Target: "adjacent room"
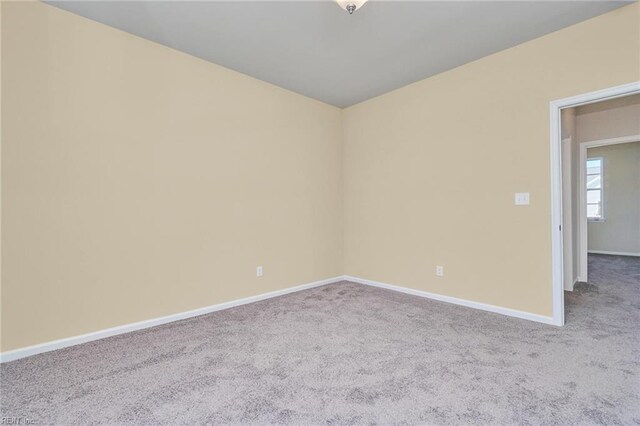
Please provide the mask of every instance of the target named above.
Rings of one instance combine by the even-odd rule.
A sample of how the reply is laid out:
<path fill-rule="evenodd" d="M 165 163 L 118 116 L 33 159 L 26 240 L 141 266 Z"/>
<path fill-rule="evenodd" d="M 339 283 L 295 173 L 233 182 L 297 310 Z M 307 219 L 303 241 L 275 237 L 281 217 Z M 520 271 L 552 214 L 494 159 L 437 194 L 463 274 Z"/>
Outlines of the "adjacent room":
<path fill-rule="evenodd" d="M 635 286 L 640 276 L 640 133 L 633 138 L 636 142 L 620 142 L 587 148 L 586 173 L 588 259 L 587 264 L 589 276 L 588 282 L 578 284 L 577 292 L 608 292 L 610 297 L 602 298 L 599 303 L 617 306 L 627 300 L 636 301 L 637 297 L 627 293 L 625 288 Z"/>
<path fill-rule="evenodd" d="M 587 148 L 586 173 L 588 235 L 588 254 L 640 256 L 640 137 L 637 141 L 619 143 Z"/>
<path fill-rule="evenodd" d="M 617 271 L 632 276 L 636 273 L 636 258 L 640 257 L 640 95 L 630 95 L 565 109 L 562 112 L 563 217 L 564 241 L 569 243 L 564 245 L 564 290 L 573 291 L 578 283 L 584 288 L 588 288 L 593 274 L 599 275 L 604 271 L 609 276 Z"/>
<path fill-rule="evenodd" d="M 640 3 L 636 1 L 403 1 L 399 0 L 197 1 L 0 1 L 0 6 L 1 269 L 0 294 L 0 424 L 27 425 L 137 424 L 290 425 L 403 424 L 410 425 L 640 425 Z"/>

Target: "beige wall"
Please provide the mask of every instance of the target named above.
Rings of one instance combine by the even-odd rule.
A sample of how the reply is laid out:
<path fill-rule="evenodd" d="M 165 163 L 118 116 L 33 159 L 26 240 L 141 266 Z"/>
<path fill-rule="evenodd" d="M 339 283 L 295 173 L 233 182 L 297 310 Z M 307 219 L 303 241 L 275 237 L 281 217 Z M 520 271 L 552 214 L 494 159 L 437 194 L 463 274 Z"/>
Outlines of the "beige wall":
<path fill-rule="evenodd" d="M 343 111 L 40 3 L 2 3 L 2 33 L 2 351 L 263 293 L 344 273 L 544 315 L 551 315 L 550 221 L 548 107 L 551 100 L 640 79 L 639 7 L 635 4 L 386 94 Z M 531 191 L 531 206 L 513 206 L 513 193 Z M 445 278 L 435 279 L 434 265 L 445 265 Z M 265 277 L 255 279 L 255 266 L 265 266 Z"/>
<path fill-rule="evenodd" d="M 575 126 L 578 143 L 580 143 L 640 134 L 640 95 L 634 95 L 579 107 L 575 108 L 576 112 L 576 120 Z"/>
<path fill-rule="evenodd" d="M 588 222 L 588 250 L 593 251 L 617 252 L 640 255 L 640 142 L 635 142 L 587 149 L 588 157 L 603 157 L 604 163 L 604 222 Z"/>
<path fill-rule="evenodd" d="M 343 127 L 345 150 L 345 273 L 375 280 L 549 316 L 552 312 L 549 123 L 549 101 L 640 80 L 640 57 L 639 4 L 628 6 L 383 95 L 345 110 Z M 531 205 L 526 207 L 514 205 L 514 192 L 531 192 Z M 444 265 L 445 277 L 436 278 L 435 265 Z"/>
<path fill-rule="evenodd" d="M 341 110 L 41 3 L 2 3 L 2 351 L 183 311 L 336 276 L 342 273 L 342 223 Z M 265 277 L 256 279 L 256 265 L 265 266 Z"/>

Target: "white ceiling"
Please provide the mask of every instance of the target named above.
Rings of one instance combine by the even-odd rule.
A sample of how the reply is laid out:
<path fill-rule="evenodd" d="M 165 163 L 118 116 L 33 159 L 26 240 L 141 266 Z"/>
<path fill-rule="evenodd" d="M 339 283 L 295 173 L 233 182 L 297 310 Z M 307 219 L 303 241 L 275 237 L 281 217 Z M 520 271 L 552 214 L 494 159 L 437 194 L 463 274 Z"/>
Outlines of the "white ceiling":
<path fill-rule="evenodd" d="M 371 0 L 351 16 L 331 1 L 298 1 L 55 1 L 50 4 L 302 94 L 341 107 L 345 107 L 589 18 L 629 3 L 624 1 L 381 1 Z"/>

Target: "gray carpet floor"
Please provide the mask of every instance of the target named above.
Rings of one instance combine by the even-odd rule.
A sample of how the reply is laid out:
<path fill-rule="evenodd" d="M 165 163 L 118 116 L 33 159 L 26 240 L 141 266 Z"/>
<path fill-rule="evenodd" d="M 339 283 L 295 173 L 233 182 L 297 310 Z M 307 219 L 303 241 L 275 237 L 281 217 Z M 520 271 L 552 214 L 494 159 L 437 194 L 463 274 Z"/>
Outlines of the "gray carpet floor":
<path fill-rule="evenodd" d="M 1 416 L 27 417 L 40 424 L 465 424 L 509 425 L 570 424 L 640 424 L 640 258 L 590 255 L 591 282 L 566 295 L 567 326 L 559 328 L 347 282 L 338 283 L 162 326 L 7 363 L 1 366 Z"/>

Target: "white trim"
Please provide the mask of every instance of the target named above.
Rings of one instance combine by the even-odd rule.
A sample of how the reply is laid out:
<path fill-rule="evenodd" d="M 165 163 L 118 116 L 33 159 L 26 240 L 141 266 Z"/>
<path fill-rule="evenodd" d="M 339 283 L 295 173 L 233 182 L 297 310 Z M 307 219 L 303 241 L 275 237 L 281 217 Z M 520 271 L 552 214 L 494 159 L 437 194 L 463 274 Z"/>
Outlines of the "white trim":
<path fill-rule="evenodd" d="M 574 291 L 574 290 L 576 283 L 581 282 L 582 282 L 580 278 L 578 276 L 569 286 L 564 289 L 566 291 Z"/>
<path fill-rule="evenodd" d="M 640 257 L 640 253 L 626 252 L 609 251 L 595 250 L 588 250 L 588 253 L 593 254 L 615 255 L 624 256 L 629 256 Z"/>
<path fill-rule="evenodd" d="M 342 281 L 350 281 L 360 284 L 383 288 L 425 298 L 454 304 L 542 323 L 554 325 L 563 325 L 556 322 L 554 318 L 498 306 L 486 304 L 399 286 L 393 285 L 352 276 L 343 275 L 298 286 L 222 303 L 171 315 L 124 325 L 89 333 L 0 353 L 0 363 L 8 362 L 34 355 L 94 341 L 113 336 L 124 334 L 202 315 L 296 292 Z"/>
<path fill-rule="evenodd" d="M 580 143 L 580 146 L 584 146 L 586 150 L 586 148 L 593 148 L 603 146 L 619 144 L 630 143 L 636 142 L 640 141 L 640 134 L 635 134 L 637 135 L 632 135 L 626 136 L 607 139 L 587 141 Z"/>
<path fill-rule="evenodd" d="M 563 325 L 554 318 L 517 310 L 419 290 L 366 279 L 353 276 L 344 275 L 258 295 L 235 300 L 166 316 L 124 325 L 80 335 L 0 353 L 0 363 L 8 362 L 38 354 L 56 350 L 131 332 L 203 315 L 292 293 L 342 281 L 349 281 L 364 285 L 372 286 L 439 301 L 537 322 L 558 326 Z M 590 251 L 588 253 L 630 256 L 640 256 L 640 253 L 613 252 L 603 251 Z M 582 280 L 578 277 L 573 284 Z"/>
<path fill-rule="evenodd" d="M 572 168 L 573 158 L 573 138 L 569 137 L 561 141 L 562 151 L 562 162 L 563 208 L 563 216 L 562 220 L 563 226 L 563 241 L 573 241 L 573 223 L 572 200 L 572 188 L 574 181 Z M 572 291 L 575 281 L 574 281 L 576 273 L 573 269 L 573 261 L 565 263 L 563 282 L 565 290 Z M 573 259 L 573 244 L 563 244 L 563 256 L 567 259 Z"/>
<path fill-rule="evenodd" d="M 366 279 L 352 276 L 344 276 L 344 280 L 366 285 L 382 288 L 425 298 L 463 306 L 504 315 L 552 325 L 563 325 L 557 323 L 554 318 L 512 309 L 458 298 L 409 288 L 385 283 Z"/>
<path fill-rule="evenodd" d="M 578 147 L 579 151 L 579 160 L 578 169 L 579 177 L 578 200 L 579 207 L 578 210 L 578 229 L 579 263 L 579 273 L 585 283 L 588 279 L 588 261 L 587 257 L 588 249 L 588 225 L 589 221 L 587 217 L 586 208 L 586 171 L 587 149 L 604 146 L 611 145 L 635 142 L 640 140 L 640 135 L 631 135 L 627 136 L 600 140 L 595 140 L 579 143 Z M 604 176 L 604 161 L 602 170 Z"/>
<path fill-rule="evenodd" d="M 561 104 L 550 102 L 550 133 L 551 137 L 550 148 L 551 178 L 551 220 L 552 242 L 552 292 L 553 314 L 554 321 L 559 325 L 564 325 L 564 288 L 563 249 L 563 234 L 561 230 L 562 221 L 563 217 L 562 212 L 562 188 L 561 139 Z"/>
<path fill-rule="evenodd" d="M 586 161 L 586 149 L 583 150 L 579 144 L 578 148 L 579 152 L 578 157 L 578 173 L 579 175 L 577 192 L 578 212 L 578 233 L 577 237 L 579 251 L 577 255 L 578 257 L 578 267 L 580 276 L 583 282 L 587 282 L 588 278 L 587 240 L 588 241 L 587 231 L 586 194 L 586 170 L 584 166 Z"/>
<path fill-rule="evenodd" d="M 549 102 L 550 103 L 550 151 L 551 173 L 551 203 L 552 269 L 553 315 L 553 324 L 564 325 L 563 247 L 563 236 L 561 231 L 562 219 L 562 188 L 561 139 L 561 109 L 600 101 L 640 93 L 640 81 Z M 586 278 L 582 273 L 582 268 L 579 275 Z"/>
<path fill-rule="evenodd" d="M 123 325 L 85 334 L 62 339 L 4 352 L 0 354 L 0 363 L 7 362 L 34 355 L 81 344 L 113 336 L 153 327 L 177 321 L 207 314 L 214 312 L 260 301 L 324 285 L 342 281 L 343 276 L 336 277 L 284 289 L 261 294 L 205 307 L 180 313 Z"/>
<path fill-rule="evenodd" d="M 566 288 L 565 291 L 573 291 L 575 287 L 576 283 L 581 282 L 580 278 L 578 277 L 577 277 L 570 286 L 570 288 Z"/>

